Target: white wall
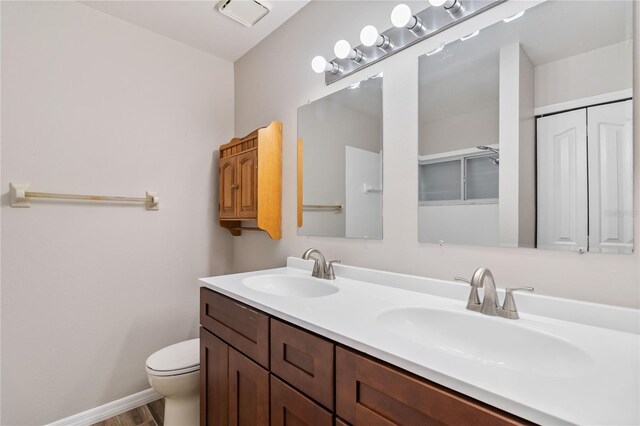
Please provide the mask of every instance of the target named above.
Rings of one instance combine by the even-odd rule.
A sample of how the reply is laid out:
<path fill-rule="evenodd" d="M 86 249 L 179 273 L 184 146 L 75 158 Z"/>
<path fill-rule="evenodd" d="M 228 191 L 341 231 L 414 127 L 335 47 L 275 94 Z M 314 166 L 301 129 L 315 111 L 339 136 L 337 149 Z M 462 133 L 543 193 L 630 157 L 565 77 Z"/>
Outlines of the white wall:
<path fill-rule="evenodd" d="M 287 255 L 300 256 L 307 247 L 316 246 L 332 259 L 337 258 L 348 264 L 448 279 L 462 275 L 470 276 L 477 266 L 492 268 L 500 287 L 522 285 L 524 278 L 538 293 L 627 306 L 640 307 L 640 248 L 632 255 L 574 254 L 525 249 L 486 248 L 418 243 L 417 173 L 416 156 L 418 149 L 418 56 L 436 47 L 443 41 L 454 40 L 472 32 L 481 22 L 493 24 L 533 3 L 507 2 L 334 84 L 325 87 L 323 77 L 311 72 L 310 61 L 318 53 L 331 58 L 334 41 L 343 37 L 355 42 L 362 27 L 368 23 L 381 28 L 389 28 L 389 14 L 396 2 L 356 2 L 312 2 L 293 17 L 235 64 L 236 89 L 236 134 L 244 134 L 263 122 L 276 118 L 284 122 L 283 159 L 283 240 L 274 241 L 257 232 L 235 239 L 236 269 L 242 271 L 283 265 Z M 305 237 L 296 235 L 296 109 L 311 99 L 316 99 L 378 72 L 384 72 L 384 241 Z M 640 149 L 635 149 L 635 195 L 640 192 Z M 635 58 L 640 57 L 640 38 L 636 27 Z M 640 234 L 640 215 L 635 214 L 635 240 Z M 640 73 L 636 73 L 636 99 L 640 98 Z M 640 108 L 636 100 L 635 119 L 640 123 Z M 640 194 L 635 199 L 635 211 L 639 210 Z M 640 133 L 640 126 L 635 126 L 636 144 Z M 418 10 L 424 2 L 411 4 Z M 322 32 L 308 30 L 322 27 Z M 636 5 L 636 25 L 639 19 Z"/>
<path fill-rule="evenodd" d="M 2 2 L 2 174 L 2 302 L 2 425 L 35 425 L 54 421 L 148 388 L 144 365 L 147 356 L 166 345 L 197 336 L 198 318 L 198 277 L 232 271 L 232 238 L 214 223 L 215 149 L 233 136 L 233 64 L 112 17 L 75 2 Z M 15 209 L 8 207 L 8 187 L 10 182 L 31 182 L 33 190 L 76 193 L 142 196 L 147 189 L 160 191 L 160 211 L 148 212 L 141 206 L 119 206 L 107 204 L 33 201 L 31 209 Z"/>
<path fill-rule="evenodd" d="M 622 42 L 535 67 L 535 106 L 540 107 L 587 97 L 628 89 L 632 87 L 633 65 L 631 59 L 632 42 L 626 41 Z"/>
<path fill-rule="evenodd" d="M 498 203 L 490 204 L 440 205 L 424 205 L 419 207 L 419 241 L 424 242 L 438 243 L 442 241 L 446 244 L 459 244 L 498 247 L 499 225 L 499 208 Z"/>
<path fill-rule="evenodd" d="M 436 120 L 422 122 L 420 128 L 419 155 L 429 155 L 465 149 L 474 148 L 479 145 L 493 145 L 499 142 L 498 121 L 498 104 L 496 100 L 495 105 L 456 115 L 452 115 Z"/>
<path fill-rule="evenodd" d="M 518 247 L 525 247 L 534 248 L 536 235 L 536 137 L 534 108 L 535 86 L 534 66 L 524 50 L 520 48 L 519 63 L 519 106 L 518 139 L 519 145 L 518 172 Z"/>

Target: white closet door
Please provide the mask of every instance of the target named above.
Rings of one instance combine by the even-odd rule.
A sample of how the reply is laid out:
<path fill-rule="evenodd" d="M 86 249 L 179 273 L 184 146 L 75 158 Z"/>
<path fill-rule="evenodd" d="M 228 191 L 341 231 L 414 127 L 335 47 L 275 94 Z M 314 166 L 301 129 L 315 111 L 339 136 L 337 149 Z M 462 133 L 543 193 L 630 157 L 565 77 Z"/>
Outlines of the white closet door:
<path fill-rule="evenodd" d="M 586 120 L 586 109 L 544 117 L 537 120 L 537 179 L 538 217 L 537 236 L 538 248 L 569 251 L 586 250 L 588 245 L 588 206 Z"/>
<path fill-rule="evenodd" d="M 632 100 L 588 108 L 589 207 L 589 219 L 590 251 L 613 253 L 631 253 L 633 248 L 633 174 L 632 109 Z"/>

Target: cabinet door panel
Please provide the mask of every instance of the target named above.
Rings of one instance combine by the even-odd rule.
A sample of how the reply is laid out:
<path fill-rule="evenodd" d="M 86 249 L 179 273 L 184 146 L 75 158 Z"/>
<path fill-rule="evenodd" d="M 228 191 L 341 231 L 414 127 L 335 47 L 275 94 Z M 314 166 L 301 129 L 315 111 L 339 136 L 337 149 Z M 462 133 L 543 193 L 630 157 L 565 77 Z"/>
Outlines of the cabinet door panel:
<path fill-rule="evenodd" d="M 200 422 L 201 426 L 226 426 L 228 422 L 228 345 L 202 328 L 200 330 Z"/>
<path fill-rule="evenodd" d="M 272 375 L 271 378 L 271 426 L 332 426 L 333 422 L 333 415 L 314 402 Z"/>
<path fill-rule="evenodd" d="M 371 426 L 376 425 L 472 425 L 476 426 L 491 425 L 512 425 L 525 424 L 519 419 L 436 385 L 425 382 L 405 373 L 341 348 L 336 348 L 336 399 L 337 415 L 355 425 Z"/>
<path fill-rule="evenodd" d="M 232 348 L 229 348 L 229 426 L 261 426 L 269 424 L 269 373 L 258 365 Z"/>
<path fill-rule="evenodd" d="M 236 157 L 232 157 L 228 158 L 224 158 L 220 160 L 219 175 L 219 213 L 221 219 L 236 217 L 236 161 L 237 161 Z"/>
<path fill-rule="evenodd" d="M 239 218 L 249 219 L 253 219 L 257 218 L 257 151 L 253 150 L 242 154 L 237 157 L 237 176 L 236 181 L 238 185 L 237 194 L 237 212 Z"/>
<path fill-rule="evenodd" d="M 293 386 L 316 400 L 329 409 L 333 411 L 334 403 L 334 344 L 309 333 L 276 320 L 271 319 L 271 368 L 272 372 Z"/>

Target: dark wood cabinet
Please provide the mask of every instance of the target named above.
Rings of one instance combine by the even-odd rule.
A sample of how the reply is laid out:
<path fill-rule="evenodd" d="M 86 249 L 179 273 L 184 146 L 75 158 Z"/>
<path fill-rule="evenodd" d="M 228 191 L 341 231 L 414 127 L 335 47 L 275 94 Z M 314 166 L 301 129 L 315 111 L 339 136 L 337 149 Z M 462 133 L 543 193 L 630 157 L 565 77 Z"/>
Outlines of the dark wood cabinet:
<path fill-rule="evenodd" d="M 399 369 L 388 366 L 343 348 L 336 348 L 336 414 L 352 424 L 361 425 L 472 425 L 476 426 L 491 425 L 512 425 L 523 424 L 520 420 L 445 388 L 416 377 Z"/>
<path fill-rule="evenodd" d="M 232 299 L 201 287 L 201 294 L 200 321 L 205 328 L 264 367 L 269 369 L 269 318 L 266 314 L 262 313 Z"/>
<path fill-rule="evenodd" d="M 334 344 L 326 340 L 277 320 L 271 319 L 271 368 L 272 372 L 314 399 L 329 409 L 333 411 L 334 397 Z"/>
<path fill-rule="evenodd" d="M 271 378 L 271 426 L 333 426 L 333 414 L 302 394 L 272 375 Z"/>
<path fill-rule="evenodd" d="M 391 425 L 415 426 L 430 425 L 466 425 L 481 426 L 524 425 L 530 423 L 490 406 L 375 359 L 347 348 L 295 326 L 291 325 L 216 292 L 201 288 L 201 426 L 240 425 L 360 426 Z"/>
<path fill-rule="evenodd" d="M 229 423 L 228 413 L 229 399 L 229 382 L 228 359 L 229 349 L 228 345 L 205 330 L 201 328 L 200 333 L 200 356 L 201 360 L 200 377 L 200 417 L 202 425 L 217 426 L 227 426 Z"/>
<path fill-rule="evenodd" d="M 260 366 L 234 349 L 230 347 L 228 360 L 229 376 L 229 425 L 238 426 L 260 426 L 269 424 L 269 373 Z"/>

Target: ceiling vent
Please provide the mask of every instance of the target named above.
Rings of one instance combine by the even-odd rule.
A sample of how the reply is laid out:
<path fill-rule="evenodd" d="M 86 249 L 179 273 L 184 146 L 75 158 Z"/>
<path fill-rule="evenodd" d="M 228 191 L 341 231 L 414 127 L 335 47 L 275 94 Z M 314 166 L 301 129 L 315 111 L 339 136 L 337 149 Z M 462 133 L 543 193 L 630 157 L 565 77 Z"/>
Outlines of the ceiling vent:
<path fill-rule="evenodd" d="M 250 28 L 263 18 L 270 12 L 270 8 L 266 4 L 253 0 L 223 0 L 217 5 L 218 9 L 221 13 L 242 24 Z"/>

